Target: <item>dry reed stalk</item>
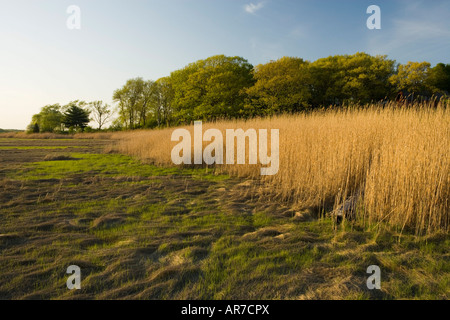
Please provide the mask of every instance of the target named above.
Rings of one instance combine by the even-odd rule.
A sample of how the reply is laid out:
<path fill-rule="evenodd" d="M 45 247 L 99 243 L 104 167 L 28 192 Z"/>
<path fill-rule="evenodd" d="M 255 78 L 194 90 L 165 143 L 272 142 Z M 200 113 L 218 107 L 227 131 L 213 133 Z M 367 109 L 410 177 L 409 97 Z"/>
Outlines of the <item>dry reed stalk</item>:
<path fill-rule="evenodd" d="M 260 119 L 227 121 L 203 124 L 203 133 L 209 128 L 220 129 L 225 138 L 225 129 L 280 129 L 280 170 L 275 176 L 259 177 L 259 165 L 226 165 L 216 166 L 217 170 L 236 176 L 263 179 L 266 193 L 299 207 L 311 207 L 330 210 L 356 194 L 362 195 L 359 199 L 357 215 L 370 227 L 382 222 L 402 230 L 406 228 L 414 230 L 418 234 L 440 230 L 449 231 L 450 225 L 449 201 L 450 185 L 449 165 L 450 143 L 450 114 L 448 106 L 439 105 L 436 109 L 421 104 L 408 108 L 399 108 L 393 103 L 382 108 L 375 105 L 362 109 L 319 111 L 308 114 L 280 116 Z M 149 130 L 115 133 L 111 137 L 118 140 L 117 151 L 161 165 L 171 165 L 171 150 L 177 143 L 170 140 L 174 128 Z M 193 126 L 185 126 L 190 132 L 193 138 Z"/>

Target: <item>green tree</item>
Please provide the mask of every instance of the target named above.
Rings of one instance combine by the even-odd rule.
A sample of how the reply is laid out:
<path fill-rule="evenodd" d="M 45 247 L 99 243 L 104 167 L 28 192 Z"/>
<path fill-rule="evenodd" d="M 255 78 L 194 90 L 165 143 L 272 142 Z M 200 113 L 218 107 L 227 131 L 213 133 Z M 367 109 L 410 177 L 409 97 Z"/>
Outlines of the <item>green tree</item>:
<path fill-rule="evenodd" d="M 342 57 L 339 65 L 343 83 L 342 87 L 344 98 L 363 103 L 367 103 L 380 100 L 384 98 L 390 94 L 393 88 L 389 83 L 389 79 L 395 71 L 395 61 L 387 59 L 387 56 L 383 55 L 371 56 L 365 53 L 355 53 L 357 54 Z"/>
<path fill-rule="evenodd" d="M 75 104 L 71 104 L 73 105 L 68 106 L 67 110 L 64 114 L 63 123 L 67 128 L 70 128 L 81 129 L 82 132 L 91 120 L 89 118 L 90 112 L 80 107 Z"/>
<path fill-rule="evenodd" d="M 191 95 L 190 90 L 193 90 L 192 85 L 192 80 L 188 88 L 187 83 L 191 75 L 195 74 L 198 69 L 198 65 L 192 63 L 182 69 L 178 70 L 172 72 L 169 78 L 169 82 L 171 83 L 173 94 L 172 104 L 173 110 L 174 124 L 184 123 L 188 123 L 194 119 L 193 111 L 196 105 L 200 101 L 195 101 L 192 94 Z M 199 91 L 198 94 L 202 94 Z"/>
<path fill-rule="evenodd" d="M 143 84 L 144 80 L 141 78 L 136 78 L 134 79 L 127 80 L 126 84 L 121 88 L 116 90 L 113 95 L 113 101 L 118 102 L 119 110 L 119 115 L 126 128 L 134 129 L 137 123 L 138 115 L 138 108 L 139 100 L 141 96 L 143 88 Z"/>
<path fill-rule="evenodd" d="M 172 105 L 174 118 L 180 123 L 186 123 L 195 120 L 212 120 L 220 118 L 231 118 L 236 117 L 242 114 L 244 108 L 245 96 L 242 90 L 253 85 L 254 81 L 252 73 L 253 66 L 244 59 L 240 57 L 229 57 L 222 55 L 217 55 L 204 60 L 200 60 L 172 73 L 170 77 L 170 81 L 172 85 L 173 95 Z"/>
<path fill-rule="evenodd" d="M 139 106 L 139 125 L 142 127 L 153 127 L 152 121 L 156 120 L 158 117 L 158 113 L 156 107 L 157 100 L 158 96 L 158 87 L 157 83 L 151 80 L 147 80 L 143 84 L 141 99 Z M 158 125 L 159 127 L 159 120 Z"/>
<path fill-rule="evenodd" d="M 435 67 L 430 69 L 428 75 L 427 83 L 428 85 L 434 93 L 443 93 L 450 94 L 450 64 L 438 63 Z"/>
<path fill-rule="evenodd" d="M 158 126 L 168 126 L 172 120 L 172 115 L 173 111 L 172 106 L 174 95 L 174 91 L 172 87 L 172 84 L 169 77 L 165 77 L 157 80 L 156 83 L 156 100 L 154 106 L 157 122 Z"/>
<path fill-rule="evenodd" d="M 61 127 L 63 115 L 61 112 L 61 106 L 58 104 L 51 105 L 47 105 L 42 107 L 40 113 L 33 115 L 32 120 L 27 129 L 32 129 L 33 132 L 39 129 L 39 132 L 55 132 L 63 130 Z"/>
<path fill-rule="evenodd" d="M 245 89 L 248 99 L 246 106 L 245 113 L 250 116 L 255 115 L 265 115 L 283 112 L 291 112 L 303 110 L 308 107 L 311 96 L 311 92 L 309 87 L 310 81 L 310 75 L 308 67 L 309 63 L 300 58 L 284 57 L 276 61 L 272 61 L 266 64 L 255 66 L 254 75 L 256 82 L 252 87 Z"/>
<path fill-rule="evenodd" d="M 140 127 L 148 127 L 147 123 L 154 115 L 151 110 L 157 93 L 155 82 L 151 81 L 145 81 L 139 77 L 140 78 L 129 79 L 122 88 L 116 90 L 113 95 L 113 101 L 118 103 L 118 108 L 119 118 L 126 128 L 133 129 Z"/>
<path fill-rule="evenodd" d="M 27 127 L 26 132 L 29 133 L 39 133 L 40 129 L 39 131 L 39 124 L 37 122 L 34 122 L 30 123 Z"/>
<path fill-rule="evenodd" d="M 393 87 L 389 80 L 395 71 L 395 61 L 387 59 L 387 56 L 378 55 L 374 56 L 359 52 L 353 55 L 339 55 L 326 58 L 320 59 L 312 63 L 310 67 L 311 81 L 311 103 L 316 106 L 323 105 L 340 104 L 344 102 L 349 101 L 364 103 L 381 100 L 392 93 Z"/>
<path fill-rule="evenodd" d="M 431 64 L 428 62 L 409 62 L 405 65 L 401 64 L 398 65 L 396 74 L 392 75 L 390 78 L 390 82 L 395 86 L 398 91 L 406 90 L 410 93 L 424 95 L 430 95 L 432 91 L 428 83 L 428 77 L 430 72 L 430 68 Z"/>
<path fill-rule="evenodd" d="M 337 103 L 344 98 L 341 93 L 340 82 L 339 78 L 341 77 L 338 65 L 338 56 L 330 57 L 317 60 L 309 65 L 309 71 L 311 78 L 310 88 L 311 92 L 311 103 L 314 107 L 323 106 L 328 106 Z"/>

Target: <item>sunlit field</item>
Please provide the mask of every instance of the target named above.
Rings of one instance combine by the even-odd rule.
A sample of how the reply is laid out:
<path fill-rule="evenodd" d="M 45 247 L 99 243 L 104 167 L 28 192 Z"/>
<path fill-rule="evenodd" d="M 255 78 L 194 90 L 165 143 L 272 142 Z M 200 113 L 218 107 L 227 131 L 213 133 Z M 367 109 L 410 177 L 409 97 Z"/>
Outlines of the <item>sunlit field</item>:
<path fill-rule="evenodd" d="M 150 317 L 162 313 L 168 318 L 288 318 L 293 314 L 305 315 L 305 300 L 450 300 L 450 283 L 450 0 L 419 1 L 265 1 L 130 1 L 80 1 L 75 3 L 27 0 L 3 2 L 0 17 L 9 32 L 1 32 L 0 91 L 0 300 L 143 300 Z M 313 308 L 316 316 L 323 311 L 340 312 L 337 308 Z M 12 305 L 13 314 L 23 310 Z"/>
<path fill-rule="evenodd" d="M 220 165 L 213 168 L 218 172 L 252 179 L 263 183 L 254 183 L 252 187 L 269 199 L 276 199 L 288 203 L 298 210 L 298 214 L 318 218 L 337 211 L 351 200 L 351 210 L 344 210 L 344 215 L 363 224 L 368 228 L 388 227 L 402 233 L 407 231 L 417 234 L 431 233 L 440 230 L 448 233 L 450 224 L 449 196 L 450 190 L 449 160 L 450 148 L 450 111 L 442 104 L 436 108 L 423 105 L 400 107 L 393 103 L 383 107 L 374 106 L 313 112 L 308 114 L 278 116 L 274 118 L 228 121 L 203 124 L 203 132 L 210 128 L 220 129 L 225 137 L 225 129 L 280 129 L 280 168 L 278 174 L 271 176 L 260 177 L 260 165 Z M 121 140 L 116 147 L 118 151 L 156 164 L 172 165 L 171 150 L 178 142 L 171 142 L 172 128 L 160 130 L 127 132 L 114 134 L 112 138 Z M 194 127 L 184 127 L 192 132 Z"/>
<path fill-rule="evenodd" d="M 0 136 L 0 299 L 448 299 L 450 286 L 448 255 L 449 236 L 449 108 L 400 108 L 371 106 L 360 110 L 320 111 L 308 114 L 259 119 L 203 123 L 203 132 L 209 128 L 280 129 L 280 165 L 278 174 L 262 177 L 259 165 L 187 166 L 175 167 L 171 160 L 173 128 L 155 130 L 114 133 L 66 135 L 13 134 L 10 138 Z M 82 290 L 66 290 L 66 268 L 73 264 L 82 267 Z M 382 271 L 381 290 L 369 290 L 366 284 L 369 265 L 379 266 Z M 338 212 L 346 217 L 339 223 Z"/>

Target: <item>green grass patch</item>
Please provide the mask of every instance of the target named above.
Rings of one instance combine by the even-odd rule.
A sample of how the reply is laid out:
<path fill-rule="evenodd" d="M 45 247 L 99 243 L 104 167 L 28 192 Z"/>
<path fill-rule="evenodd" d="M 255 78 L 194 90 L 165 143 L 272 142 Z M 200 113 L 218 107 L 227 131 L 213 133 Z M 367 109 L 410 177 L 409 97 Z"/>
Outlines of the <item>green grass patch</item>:
<path fill-rule="evenodd" d="M 40 150 L 38 149 L 47 150 L 55 150 L 72 148 L 75 149 L 79 149 L 90 148 L 86 146 L 0 146 L 0 150 Z"/>
<path fill-rule="evenodd" d="M 229 178 L 224 175 L 220 176 L 207 173 L 202 169 L 195 169 L 174 167 L 166 168 L 140 163 L 139 161 L 128 156 L 117 154 L 97 154 L 69 153 L 73 160 L 57 161 L 44 161 L 25 164 L 21 170 L 9 174 L 9 178 L 29 180 L 54 179 L 62 179 L 74 174 L 89 173 L 93 175 L 112 177 L 118 176 L 135 177 L 148 177 L 174 175 L 187 176 L 213 181 L 222 181 Z"/>

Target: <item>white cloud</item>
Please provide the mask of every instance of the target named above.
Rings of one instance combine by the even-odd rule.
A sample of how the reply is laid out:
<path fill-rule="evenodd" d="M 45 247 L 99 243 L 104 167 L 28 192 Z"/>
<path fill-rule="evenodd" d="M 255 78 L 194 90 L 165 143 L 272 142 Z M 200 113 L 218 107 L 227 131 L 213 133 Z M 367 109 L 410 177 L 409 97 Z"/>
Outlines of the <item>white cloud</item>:
<path fill-rule="evenodd" d="M 255 12 L 263 8 L 265 4 L 264 2 L 260 2 L 256 4 L 252 3 L 245 5 L 244 8 L 246 12 L 251 14 L 255 14 Z"/>

